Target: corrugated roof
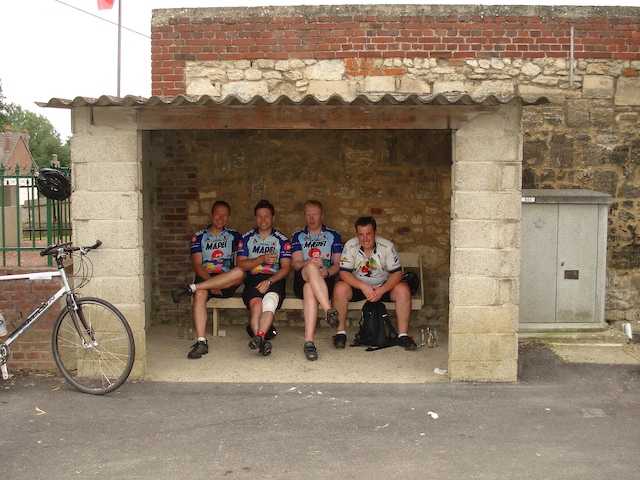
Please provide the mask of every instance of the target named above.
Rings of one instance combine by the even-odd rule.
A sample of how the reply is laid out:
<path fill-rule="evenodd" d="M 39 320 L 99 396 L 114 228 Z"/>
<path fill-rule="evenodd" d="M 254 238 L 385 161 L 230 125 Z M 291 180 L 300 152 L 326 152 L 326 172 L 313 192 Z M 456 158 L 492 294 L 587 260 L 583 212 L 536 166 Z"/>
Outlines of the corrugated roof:
<path fill-rule="evenodd" d="M 419 95 L 413 94 L 407 95 L 389 94 L 379 95 L 371 94 L 365 95 L 361 94 L 351 99 L 345 99 L 339 95 L 333 95 L 327 98 L 319 98 L 312 95 L 308 95 L 295 99 L 283 95 L 276 97 L 265 97 L 257 95 L 250 98 L 245 98 L 234 95 L 223 97 L 213 97 L 206 95 L 153 96 L 149 98 L 129 95 L 122 97 L 103 95 L 98 98 L 84 97 L 76 97 L 72 99 L 53 98 L 46 102 L 36 102 L 40 107 L 63 108 L 70 108 L 90 106 L 109 107 L 169 107 L 192 106 L 250 106 L 273 105 L 305 105 L 309 106 L 326 105 L 364 105 L 466 105 L 495 106 L 503 104 L 518 103 L 525 105 L 542 105 L 550 102 L 546 97 L 524 97 L 515 95 L 503 96 L 490 95 L 481 97 L 474 97 L 462 92 L 448 92 L 435 95 Z"/>

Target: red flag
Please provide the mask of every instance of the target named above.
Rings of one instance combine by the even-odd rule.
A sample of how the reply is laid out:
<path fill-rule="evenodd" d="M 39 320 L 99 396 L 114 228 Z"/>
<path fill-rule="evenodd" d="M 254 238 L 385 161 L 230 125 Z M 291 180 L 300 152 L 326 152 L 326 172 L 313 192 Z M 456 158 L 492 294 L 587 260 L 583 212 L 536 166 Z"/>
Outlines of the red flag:
<path fill-rule="evenodd" d="M 98 9 L 102 10 L 103 9 L 110 9 L 113 7 L 114 1 L 115 0 L 97 0 L 98 5 Z"/>

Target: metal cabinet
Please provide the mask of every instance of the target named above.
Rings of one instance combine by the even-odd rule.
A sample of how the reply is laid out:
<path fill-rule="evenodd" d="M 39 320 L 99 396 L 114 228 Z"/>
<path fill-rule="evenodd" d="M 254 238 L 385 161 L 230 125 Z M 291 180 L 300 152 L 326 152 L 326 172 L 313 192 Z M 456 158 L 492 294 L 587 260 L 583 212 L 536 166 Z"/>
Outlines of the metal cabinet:
<path fill-rule="evenodd" d="M 522 228 L 520 294 L 520 331 L 529 331 L 555 329 L 581 329 L 600 328 L 604 326 L 604 314 L 606 269 L 607 218 L 610 195 L 586 190 L 522 190 Z"/>

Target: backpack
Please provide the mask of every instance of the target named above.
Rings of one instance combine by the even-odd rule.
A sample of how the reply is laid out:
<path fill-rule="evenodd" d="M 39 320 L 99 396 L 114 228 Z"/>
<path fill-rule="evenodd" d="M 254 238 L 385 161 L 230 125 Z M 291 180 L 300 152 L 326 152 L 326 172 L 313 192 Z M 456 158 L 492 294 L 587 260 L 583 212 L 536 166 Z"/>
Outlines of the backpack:
<path fill-rule="evenodd" d="M 397 336 L 397 332 L 391 321 L 391 317 L 387 311 L 383 302 L 366 302 L 362 309 L 362 314 L 359 326 L 359 330 L 354 339 L 352 346 L 368 346 L 367 351 L 373 351 L 396 345 Z"/>

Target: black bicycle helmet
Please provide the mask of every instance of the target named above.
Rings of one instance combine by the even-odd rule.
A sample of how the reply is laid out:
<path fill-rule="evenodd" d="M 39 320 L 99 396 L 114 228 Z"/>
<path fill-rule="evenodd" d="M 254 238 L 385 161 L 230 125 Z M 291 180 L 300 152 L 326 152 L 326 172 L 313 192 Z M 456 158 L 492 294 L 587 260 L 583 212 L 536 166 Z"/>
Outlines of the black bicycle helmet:
<path fill-rule="evenodd" d="M 36 174 L 36 186 L 39 192 L 46 197 L 53 200 L 64 200 L 69 198 L 71 194 L 71 184 L 69 179 L 62 171 L 51 168 L 41 168 Z"/>

